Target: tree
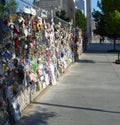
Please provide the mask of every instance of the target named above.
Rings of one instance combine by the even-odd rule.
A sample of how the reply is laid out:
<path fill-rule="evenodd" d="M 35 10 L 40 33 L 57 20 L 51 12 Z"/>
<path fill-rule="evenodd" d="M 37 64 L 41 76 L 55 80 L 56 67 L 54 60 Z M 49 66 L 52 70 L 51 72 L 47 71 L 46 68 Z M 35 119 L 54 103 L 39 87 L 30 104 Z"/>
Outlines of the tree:
<path fill-rule="evenodd" d="M 17 9 L 17 5 L 16 0 L 9 0 L 9 2 L 7 4 L 7 10 L 8 10 L 10 14 L 15 13 Z"/>
<path fill-rule="evenodd" d="M 17 5 L 16 0 L 1 0 L 0 5 L 0 15 L 1 17 L 5 17 L 7 15 L 15 13 L 17 9 Z"/>
<path fill-rule="evenodd" d="M 100 35 L 102 35 L 112 38 L 114 38 L 114 50 L 116 50 L 116 40 L 119 36 L 120 38 L 120 0 L 101 0 L 101 3 L 99 0 L 97 4 L 100 9 L 100 11 L 98 11 L 94 10 L 92 14 L 94 19 L 96 23 L 96 30 L 94 32 Z"/>
<path fill-rule="evenodd" d="M 6 4 L 6 0 L 1 0 L 0 3 L 1 4 L 4 6 Z"/>
<path fill-rule="evenodd" d="M 76 26 L 80 28 L 82 31 L 86 31 L 87 27 L 87 24 L 85 16 L 82 12 L 81 10 L 77 9 L 76 12 Z"/>
<path fill-rule="evenodd" d="M 104 36 L 106 33 L 104 28 L 105 26 L 104 17 L 102 13 L 98 11 L 93 10 L 95 11 L 92 13 L 96 26 L 96 29 L 94 31 L 95 34 L 100 34 L 98 35 Z"/>
<path fill-rule="evenodd" d="M 120 37 L 120 12 L 116 10 L 112 12 L 108 15 L 110 16 L 106 16 L 105 19 L 107 22 L 108 20 L 107 25 L 105 28 L 105 29 L 108 33 L 109 37 L 112 37 L 114 40 L 114 50 L 116 50 L 116 41 L 117 37 Z"/>
<path fill-rule="evenodd" d="M 66 17 L 66 13 L 65 10 L 61 10 L 56 12 L 56 16 L 68 22 L 70 21 L 69 17 Z"/>

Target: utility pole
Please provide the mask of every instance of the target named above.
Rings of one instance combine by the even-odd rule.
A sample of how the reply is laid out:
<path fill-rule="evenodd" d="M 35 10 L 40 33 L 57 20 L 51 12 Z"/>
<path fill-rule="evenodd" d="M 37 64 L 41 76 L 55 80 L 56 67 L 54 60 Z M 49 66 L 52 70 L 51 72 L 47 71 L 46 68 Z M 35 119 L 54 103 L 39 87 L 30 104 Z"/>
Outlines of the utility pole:
<path fill-rule="evenodd" d="M 73 19 L 74 27 L 76 27 L 76 11 L 75 4 L 75 0 L 73 0 Z"/>
<path fill-rule="evenodd" d="M 87 12 L 87 31 L 88 43 L 91 43 L 91 33 L 92 35 L 91 30 L 91 0 L 87 0 L 86 2 Z"/>

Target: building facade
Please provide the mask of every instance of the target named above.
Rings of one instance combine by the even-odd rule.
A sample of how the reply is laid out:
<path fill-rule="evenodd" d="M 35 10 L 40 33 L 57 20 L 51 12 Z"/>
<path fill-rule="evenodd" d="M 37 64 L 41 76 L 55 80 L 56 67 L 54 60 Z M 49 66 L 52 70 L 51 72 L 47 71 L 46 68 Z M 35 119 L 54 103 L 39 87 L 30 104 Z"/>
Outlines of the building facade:
<path fill-rule="evenodd" d="M 54 10 L 58 8 L 62 9 L 63 7 L 62 1 L 64 0 L 34 0 L 34 4 L 42 9 L 44 9 L 48 11 L 52 10 L 53 8 Z"/>
<path fill-rule="evenodd" d="M 50 12 L 52 11 L 50 10 L 53 10 L 55 14 L 56 11 L 65 10 L 66 14 L 66 18 L 67 17 L 71 18 L 69 19 L 72 20 L 72 21 L 75 26 L 75 5 L 74 0 L 34 0 L 34 4 L 42 9 L 44 9 Z"/>
<path fill-rule="evenodd" d="M 87 16 L 87 12 L 86 7 L 87 7 L 86 0 L 75 0 L 75 7 L 76 9 L 80 9 L 85 16 Z"/>

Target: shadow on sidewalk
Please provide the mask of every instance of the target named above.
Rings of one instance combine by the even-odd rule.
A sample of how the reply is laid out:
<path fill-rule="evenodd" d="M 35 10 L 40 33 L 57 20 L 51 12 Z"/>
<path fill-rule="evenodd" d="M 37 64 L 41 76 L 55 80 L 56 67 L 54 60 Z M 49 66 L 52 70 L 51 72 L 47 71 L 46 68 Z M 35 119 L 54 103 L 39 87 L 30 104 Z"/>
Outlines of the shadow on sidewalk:
<path fill-rule="evenodd" d="M 80 60 L 76 60 L 76 62 L 81 63 L 94 63 L 96 62 L 92 60 L 82 59 L 78 59 Z"/>
<path fill-rule="evenodd" d="M 118 111 L 107 110 L 95 108 L 84 107 L 72 106 L 66 105 L 54 104 L 41 102 L 31 102 L 34 104 L 40 105 L 53 106 L 57 107 L 68 108 L 76 109 L 79 110 L 77 109 L 81 110 L 94 111 L 98 112 L 102 112 L 105 113 L 103 112 L 110 113 L 119 114 L 120 116 L 120 112 Z"/>
<path fill-rule="evenodd" d="M 80 59 L 75 61 L 78 63 L 87 63 L 96 64 L 94 63 L 101 64 L 109 64 L 107 63 L 111 64 L 109 63 L 114 64 L 115 64 L 115 61 L 110 61 L 112 62 L 108 61 L 97 61 L 84 59 Z"/>
<path fill-rule="evenodd" d="M 33 111 L 29 112 L 29 114 L 28 115 L 24 115 L 21 119 L 21 120 L 15 123 L 15 125 L 48 125 L 48 122 L 46 122 L 50 119 L 49 118 L 55 117 L 58 115 L 54 112 L 48 112 L 47 109 L 41 109 L 43 108 L 39 109 L 38 111 Z"/>

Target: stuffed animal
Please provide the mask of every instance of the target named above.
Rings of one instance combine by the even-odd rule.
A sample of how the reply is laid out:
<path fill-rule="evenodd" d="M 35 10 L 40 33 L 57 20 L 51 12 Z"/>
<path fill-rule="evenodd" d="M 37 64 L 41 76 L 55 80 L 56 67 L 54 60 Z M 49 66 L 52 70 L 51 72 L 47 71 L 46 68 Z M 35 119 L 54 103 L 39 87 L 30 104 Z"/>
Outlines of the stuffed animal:
<path fill-rule="evenodd" d="M 10 14 L 9 19 L 13 21 L 16 21 L 17 18 L 17 14 Z"/>
<path fill-rule="evenodd" d="M 37 29 L 39 32 L 42 28 L 43 30 L 42 18 L 38 17 L 37 22 Z"/>
<path fill-rule="evenodd" d="M 11 20 L 8 22 L 8 26 L 12 31 L 13 29 L 13 32 L 19 35 L 20 34 L 19 30 L 16 26 L 14 22 Z"/>
<path fill-rule="evenodd" d="M 22 21 L 21 24 L 21 28 L 22 32 L 25 36 L 26 38 L 28 35 L 28 30 L 26 26 L 25 21 Z"/>

